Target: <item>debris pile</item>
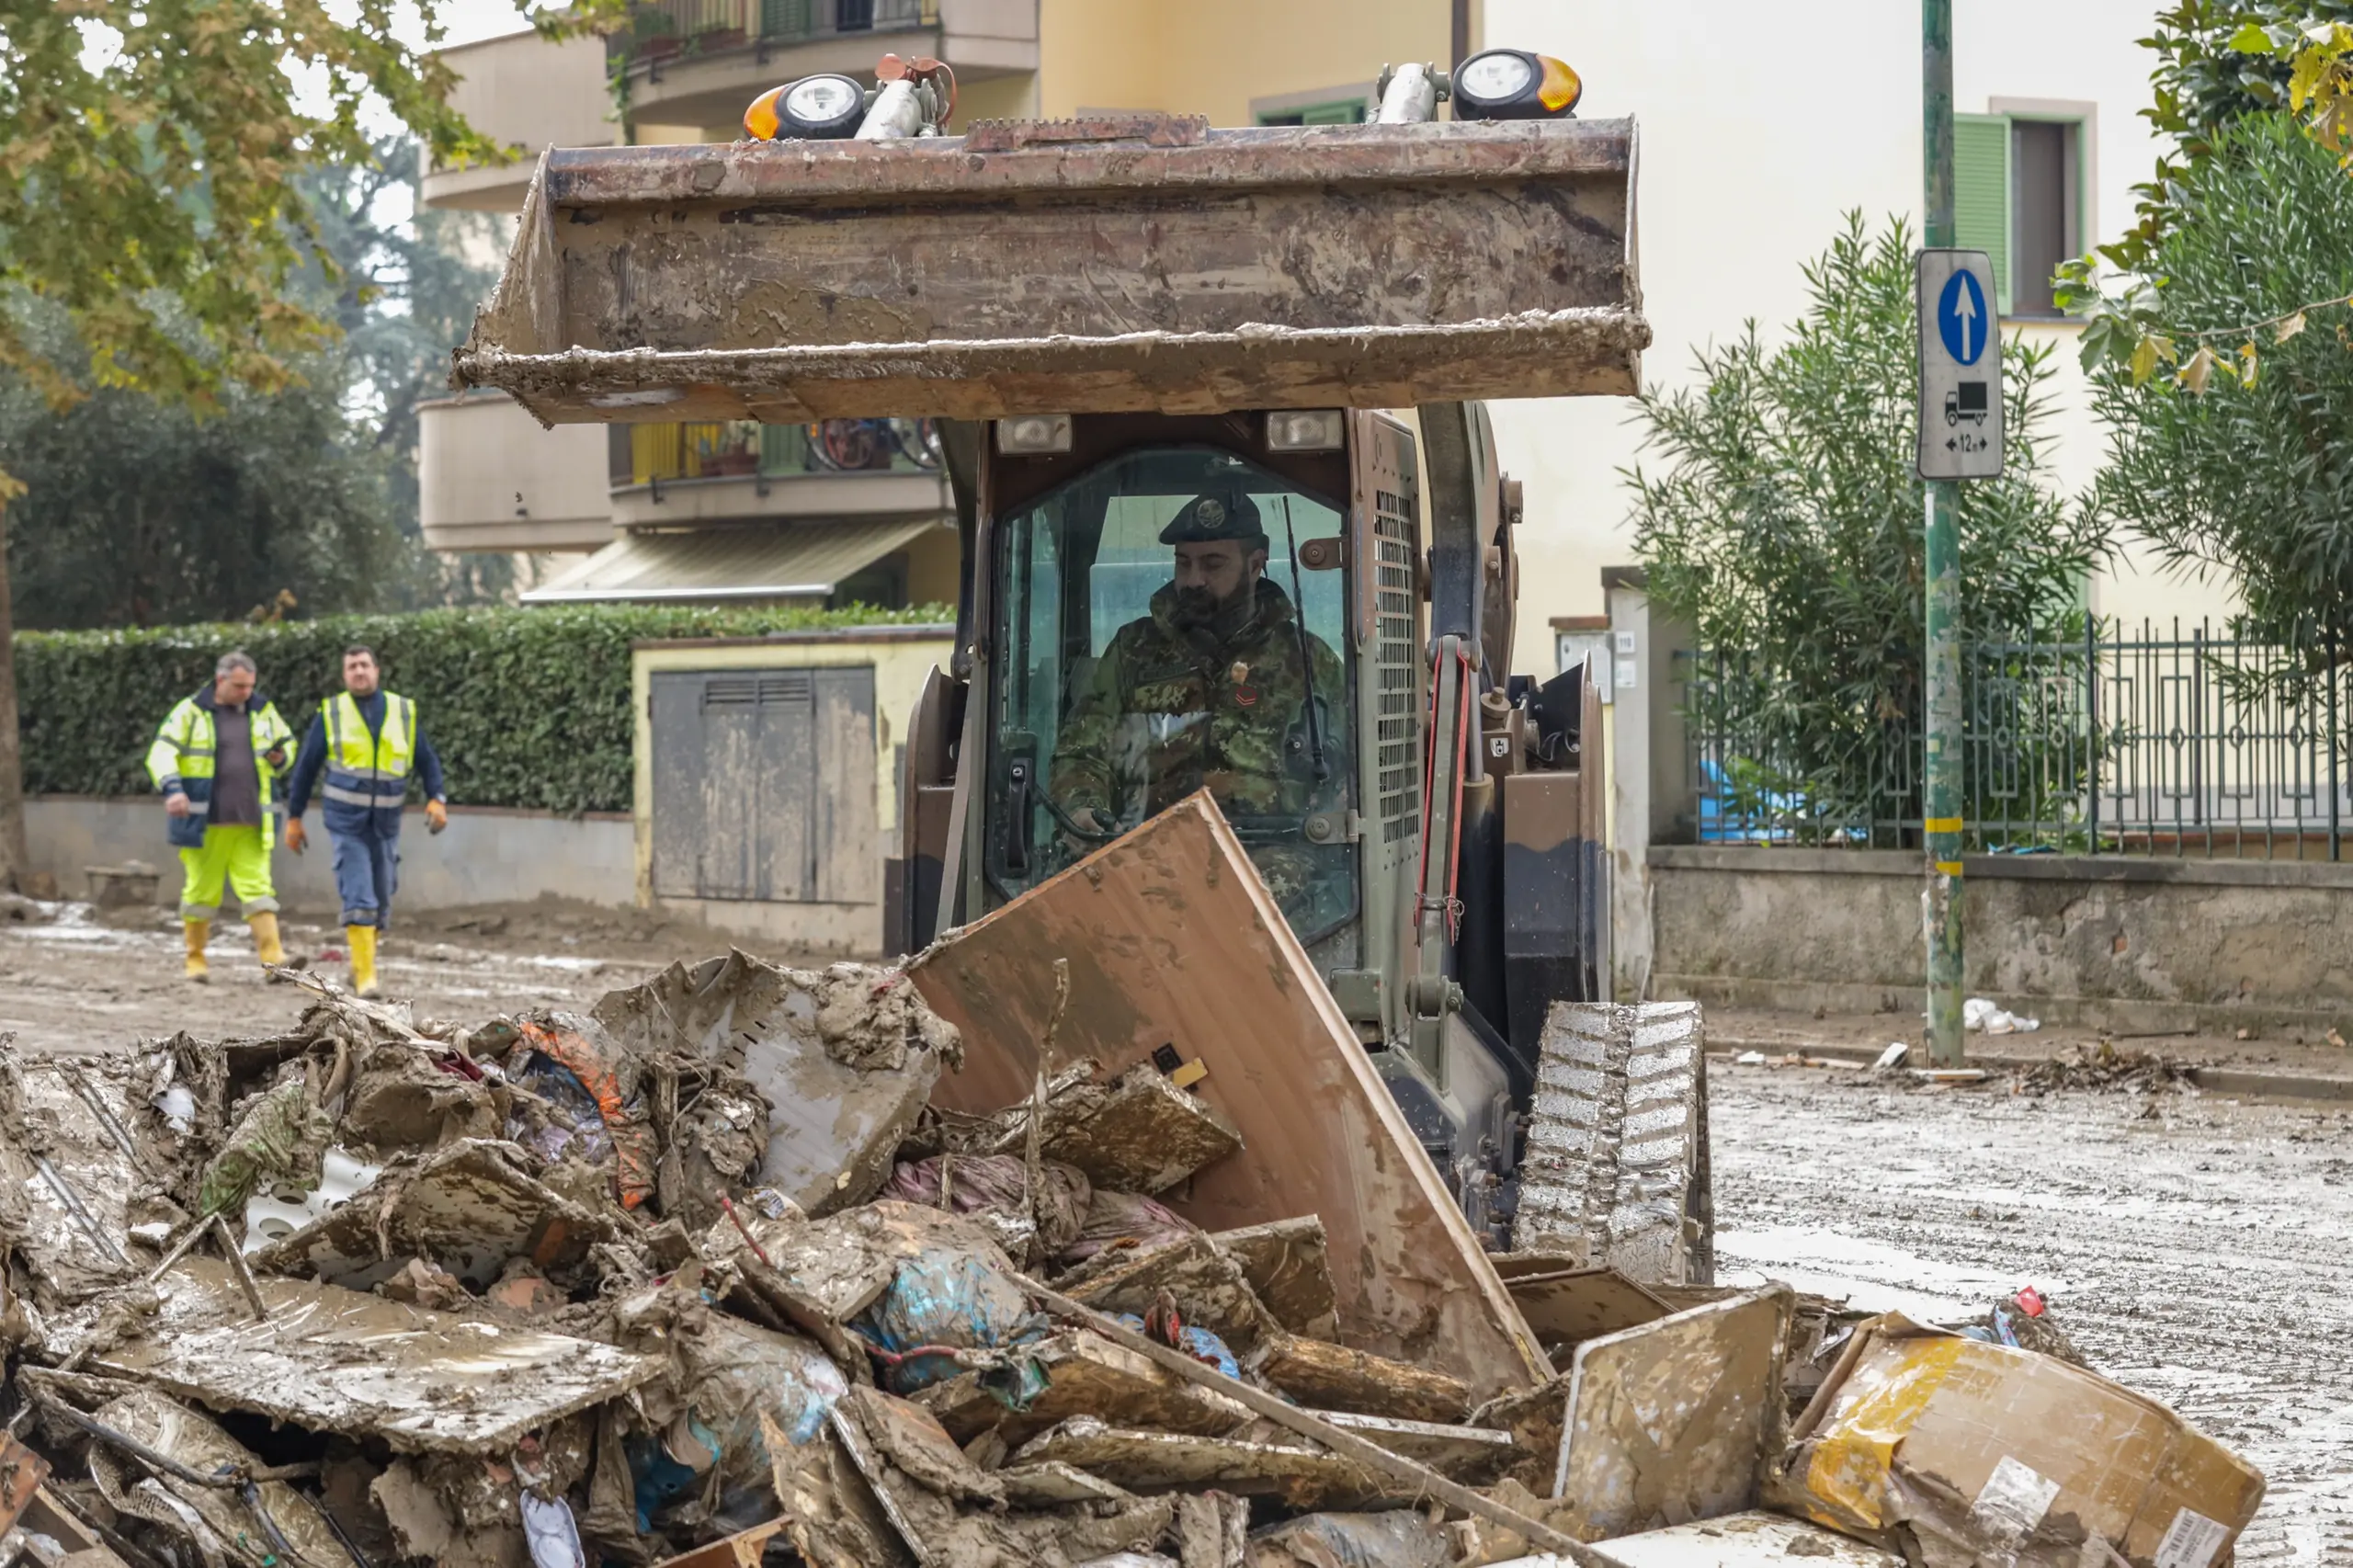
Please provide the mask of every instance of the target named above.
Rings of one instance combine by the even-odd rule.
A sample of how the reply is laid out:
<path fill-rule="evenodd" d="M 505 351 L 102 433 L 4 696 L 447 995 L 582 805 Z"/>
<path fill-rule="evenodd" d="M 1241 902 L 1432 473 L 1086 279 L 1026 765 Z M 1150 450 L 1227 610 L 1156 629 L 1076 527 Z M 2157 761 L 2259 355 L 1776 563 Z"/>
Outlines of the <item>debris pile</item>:
<path fill-rule="evenodd" d="M 10 1373 L 0 1412 L 0 1561 L 157 1568 L 584 1568 L 588 1563 L 840 1567 L 1453 1568 L 1538 1554 L 1581 1564 L 1734 1564 L 1760 1550 L 1858 1564 L 2107 1562 L 2217 1563 L 2260 1499 L 2261 1477 L 2155 1405 L 2051 1358 L 1883 1318 L 1854 1324 L 1779 1285 L 1743 1291 L 1634 1278 L 1573 1247 L 1489 1256 L 1466 1224 L 1284 933 L 1245 965 L 1231 950 L 1279 926 L 1217 903 L 1264 894 L 1235 851 L 1177 897 L 1118 903 L 1122 861 L 1093 861 L 1091 945 L 1054 934 L 1055 904 L 1033 895 L 902 966 L 790 971 L 737 952 L 607 995 L 593 1010 L 442 1023 L 325 987 L 286 1035 L 209 1043 L 180 1036 L 106 1059 L 0 1051 L 0 1325 Z M 1228 945 L 1225 987 L 1186 983 L 1187 921 Z M 1126 942 L 1128 921 L 1160 921 L 1158 943 Z"/>
<path fill-rule="evenodd" d="M 2018 1079 L 2020 1092 L 2037 1096 L 2065 1089 L 2107 1089 L 2143 1093 L 2197 1092 L 2190 1065 L 2149 1051 L 2118 1047 L 2112 1040 L 2103 1040 L 2095 1046 L 2078 1046 L 2023 1071 Z"/>

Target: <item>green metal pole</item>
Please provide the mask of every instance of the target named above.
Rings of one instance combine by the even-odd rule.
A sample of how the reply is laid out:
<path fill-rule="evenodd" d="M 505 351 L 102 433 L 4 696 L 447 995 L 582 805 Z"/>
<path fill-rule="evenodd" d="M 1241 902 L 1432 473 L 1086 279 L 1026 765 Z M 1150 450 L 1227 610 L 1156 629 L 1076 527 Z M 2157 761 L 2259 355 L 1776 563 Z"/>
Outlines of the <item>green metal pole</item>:
<path fill-rule="evenodd" d="M 1928 864 L 1927 984 L 1929 1056 L 1932 1066 L 1953 1067 L 1963 1063 L 1961 821 L 1962 806 L 1961 612 L 1958 575 L 1958 481 L 1926 481 L 1926 529 L 1924 828 Z M 1955 244 L 1951 28 L 1952 0 L 1922 0 L 1926 244 L 1933 249 Z"/>

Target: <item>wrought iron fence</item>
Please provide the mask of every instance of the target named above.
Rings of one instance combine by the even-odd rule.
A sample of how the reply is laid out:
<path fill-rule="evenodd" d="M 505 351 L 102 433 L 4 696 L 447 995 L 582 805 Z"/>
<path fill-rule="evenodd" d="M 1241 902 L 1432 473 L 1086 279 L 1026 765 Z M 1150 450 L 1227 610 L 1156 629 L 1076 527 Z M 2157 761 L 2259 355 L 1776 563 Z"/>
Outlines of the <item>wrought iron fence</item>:
<path fill-rule="evenodd" d="M 2106 622 L 2075 635 L 1978 640 L 1964 645 L 1964 794 L 1968 847 L 1977 851 L 2339 859 L 2353 805 L 2347 722 L 2353 719 L 2353 678 L 2336 655 L 2243 641 L 2207 623 L 2126 631 Z M 1687 835 L 1700 842 L 1914 847 L 1921 843 L 1919 702 L 1915 692 L 1878 711 L 1794 709 L 1779 673 L 1731 650 L 1705 649 L 1676 655 L 1688 743 Z"/>
<path fill-rule="evenodd" d="M 938 19 L 938 0 L 642 0 L 631 7 L 627 25 L 607 37 L 608 60 L 625 65 L 828 37 L 935 26 Z"/>

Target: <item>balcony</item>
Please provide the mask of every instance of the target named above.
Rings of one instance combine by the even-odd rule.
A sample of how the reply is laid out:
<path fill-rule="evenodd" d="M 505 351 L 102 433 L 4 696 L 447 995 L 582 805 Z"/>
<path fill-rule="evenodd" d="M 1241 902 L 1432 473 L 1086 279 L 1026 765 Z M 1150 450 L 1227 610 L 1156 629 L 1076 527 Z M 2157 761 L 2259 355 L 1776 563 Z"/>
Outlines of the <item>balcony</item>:
<path fill-rule="evenodd" d="M 700 128 L 710 136 L 733 136 L 749 100 L 777 84 L 816 72 L 838 72 L 867 78 L 882 52 L 939 57 L 964 81 L 1036 72 L 1038 58 L 1037 0 L 644 0 L 632 7 L 629 25 L 606 39 L 608 72 L 638 122 Z"/>
<path fill-rule="evenodd" d="M 540 150 L 549 146 L 598 146 L 620 140 L 608 82 L 605 46 L 595 37 L 552 41 L 529 31 L 445 49 L 439 54 L 459 77 L 449 101 L 475 128 L 499 142 L 524 147 L 527 154 L 509 164 L 454 169 L 427 165 L 423 173 L 421 197 L 427 208 L 518 212 Z"/>
<path fill-rule="evenodd" d="M 922 518 L 953 515 L 952 494 L 926 431 L 914 421 L 843 421 L 813 426 L 762 425 L 752 421 L 608 426 L 611 518 L 621 528 L 674 528 L 766 518 Z"/>

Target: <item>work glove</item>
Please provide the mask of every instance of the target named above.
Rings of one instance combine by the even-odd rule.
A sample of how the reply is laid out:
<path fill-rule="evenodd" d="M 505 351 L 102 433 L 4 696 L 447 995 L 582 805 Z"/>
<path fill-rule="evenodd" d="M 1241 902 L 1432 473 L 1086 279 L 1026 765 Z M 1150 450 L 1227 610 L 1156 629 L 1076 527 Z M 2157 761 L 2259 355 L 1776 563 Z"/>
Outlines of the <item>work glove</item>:
<path fill-rule="evenodd" d="M 448 823 L 448 810 L 444 801 L 438 800 L 432 800 L 426 802 L 425 812 L 430 834 L 438 835 L 446 829 Z"/>
<path fill-rule="evenodd" d="M 165 804 L 167 813 L 174 817 L 185 817 L 190 813 L 190 802 L 184 792 L 175 790 L 166 797 Z"/>
<path fill-rule="evenodd" d="M 301 818 L 290 815 L 285 829 L 284 839 L 286 849 L 300 856 L 307 847 L 307 832 Z"/>

